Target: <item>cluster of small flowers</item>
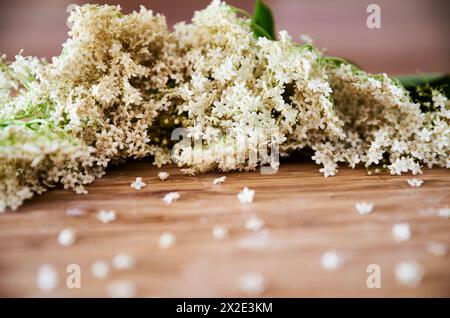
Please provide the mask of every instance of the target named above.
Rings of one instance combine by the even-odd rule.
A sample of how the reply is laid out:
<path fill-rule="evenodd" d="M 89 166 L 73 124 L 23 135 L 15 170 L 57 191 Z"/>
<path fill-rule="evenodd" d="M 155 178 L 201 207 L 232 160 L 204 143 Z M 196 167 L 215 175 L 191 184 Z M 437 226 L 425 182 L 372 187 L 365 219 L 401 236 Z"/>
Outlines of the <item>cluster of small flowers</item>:
<path fill-rule="evenodd" d="M 331 86 L 333 90 L 332 97 L 335 104 L 336 113 L 344 123 L 343 129 L 346 137 L 338 139 L 319 139 L 316 145 L 312 147 L 316 152 L 314 158 L 316 162 L 324 165 L 325 175 L 332 175 L 336 172 L 337 162 L 347 162 L 352 168 L 359 163 L 365 163 L 366 167 L 377 165 L 388 170 L 392 174 L 399 175 L 404 172 L 421 173 L 422 165 L 426 165 L 430 168 L 435 165 L 450 168 L 449 148 L 450 142 L 450 130 L 449 126 L 450 112 L 450 101 L 436 89 L 432 91 L 432 98 L 433 104 L 428 111 L 422 111 L 420 104 L 412 102 L 408 93 L 396 80 L 389 78 L 386 74 L 372 75 L 358 69 L 352 65 L 344 63 L 328 63 L 328 70 Z"/>
<path fill-rule="evenodd" d="M 117 6 L 86 5 L 77 7 L 70 13 L 71 32 L 60 56 L 47 63 L 36 58 L 18 55 L 15 62 L 7 66 L 0 58 L 0 211 L 8 207 L 15 209 L 27 198 L 57 183 L 81 193 L 86 192 L 82 186 L 101 176 L 108 165 L 130 158 L 153 156 L 155 165 L 160 166 L 174 160 L 190 172 L 212 170 L 252 170 L 263 164 L 278 168 L 278 162 L 260 150 L 277 147 L 282 157 L 300 149 L 313 149 L 313 161 L 323 166 L 320 170 L 325 176 L 336 175 L 339 162 L 347 162 L 352 169 L 359 163 L 385 169 L 394 175 L 405 172 L 420 173 L 423 165 L 449 167 L 450 101 L 437 90 L 432 90 L 431 103 L 427 105 L 414 103 L 405 89 L 396 81 L 384 74 L 371 75 L 342 60 L 324 56 L 310 44 L 297 45 L 285 31 L 280 32 L 278 41 L 255 37 L 249 19 L 219 0 L 215 0 L 205 9 L 195 13 L 192 23 L 178 23 L 170 33 L 163 17 L 145 9 L 124 16 Z M 169 135 L 176 127 L 184 127 L 195 142 L 173 144 Z"/>
<path fill-rule="evenodd" d="M 49 187 L 62 183 L 66 189 L 71 187 L 78 193 L 84 193 L 83 185 L 91 183 L 96 178 L 101 177 L 103 170 L 93 166 L 93 148 L 87 146 L 79 140 L 67 134 L 60 129 L 44 123 L 29 121 L 30 122 L 11 125 L 0 129 L 0 213 L 8 207 L 15 210 L 24 200 L 32 197 L 34 193 L 42 193 Z"/>
<path fill-rule="evenodd" d="M 83 185 L 91 182 L 102 175 L 107 165 L 130 157 L 135 158 L 153 155 L 158 166 L 167 163 L 170 158 L 169 146 L 164 144 L 158 128 L 152 129 L 151 125 L 170 105 L 170 84 L 177 85 L 183 78 L 183 65 L 174 35 L 168 31 L 164 16 L 156 15 L 142 7 L 140 12 L 123 15 L 117 6 L 84 5 L 75 7 L 68 18 L 71 23 L 70 37 L 63 46 L 62 54 L 49 63 L 30 57 L 16 56 L 16 61 L 9 65 L 0 60 L 0 210 L 10 207 L 14 209 L 35 193 L 41 193 L 48 186 L 59 183 L 80 193 L 85 192 Z"/>
<path fill-rule="evenodd" d="M 307 143 L 309 132 L 315 132 L 320 129 L 331 136 L 342 136 L 341 122 L 334 113 L 331 98 L 331 89 L 328 83 L 326 69 L 320 61 L 320 53 L 308 45 L 300 47 L 294 43 L 285 31 L 280 32 L 280 41 L 272 41 L 265 38 L 255 38 L 251 29 L 250 20 L 238 16 L 234 9 L 219 1 L 213 1 L 205 10 L 196 12 L 191 24 L 181 23 L 175 26 L 175 33 L 180 45 L 185 51 L 187 75 L 190 80 L 176 88 L 182 102 L 177 105 L 178 113 L 184 115 L 183 126 L 191 128 L 190 137 L 201 140 L 202 146 L 197 148 L 190 144 L 176 144 L 182 149 L 177 149 L 175 158 L 179 165 L 186 165 L 200 171 L 218 168 L 223 171 L 232 170 L 253 170 L 261 163 L 273 165 L 277 164 L 262 156 L 252 161 L 251 154 L 260 154 L 261 147 L 270 147 L 274 143 L 281 145 L 282 156 L 289 150 L 301 148 Z"/>

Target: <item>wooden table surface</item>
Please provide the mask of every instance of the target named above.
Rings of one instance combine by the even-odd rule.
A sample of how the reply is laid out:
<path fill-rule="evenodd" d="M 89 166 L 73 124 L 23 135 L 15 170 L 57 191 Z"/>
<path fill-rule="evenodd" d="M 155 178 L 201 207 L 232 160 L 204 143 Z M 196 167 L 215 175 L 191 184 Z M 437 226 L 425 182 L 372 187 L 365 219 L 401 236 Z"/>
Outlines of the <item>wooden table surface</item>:
<path fill-rule="evenodd" d="M 212 186 L 212 180 L 223 174 L 211 173 L 193 177 L 182 174 L 177 167 L 164 168 L 171 176 L 164 183 L 156 177 L 159 170 L 146 161 L 134 162 L 110 170 L 106 176 L 88 187 L 89 195 L 77 195 L 69 191 L 53 190 L 28 202 L 16 212 L 0 214 L 0 296 L 89 296 L 106 296 L 107 285 L 113 281 L 126 280 L 135 283 L 140 297 L 204 296 L 209 297 L 247 296 L 236 283 L 240 276 L 249 272 L 259 272 L 266 278 L 266 288 L 262 296 L 450 296 L 450 254 L 438 258 L 427 253 L 425 246 L 430 241 L 450 244 L 450 220 L 438 216 L 432 211 L 450 205 L 450 175 L 446 169 L 425 170 L 421 178 L 425 181 L 421 188 L 411 188 L 406 181 L 411 176 L 367 175 L 365 170 L 341 168 L 338 176 L 325 179 L 318 172 L 318 166 L 308 162 L 284 163 L 276 175 L 263 175 L 259 173 L 228 173 L 226 182 L 219 186 Z M 132 255 L 137 261 L 135 269 L 112 272 L 109 278 L 102 280 L 93 277 L 90 270 L 92 262 L 99 259 L 110 260 L 115 254 L 124 252 Z M 395 264 L 410 259 L 421 264 L 426 272 L 422 282 L 415 290 L 399 285 L 394 278 Z M 36 272 L 42 263 L 51 263 L 58 269 L 62 284 L 51 293 L 41 292 L 36 285 Z M 327 250 L 337 250 L 344 260 L 343 265 L 334 272 L 327 272 L 320 265 L 320 256 Z M 81 267 L 81 289 L 65 288 L 66 266 L 73 263 Z M 392 224 L 405 221 L 411 225 L 412 239 L 398 244 L 391 235 Z M 381 268 L 381 289 L 369 289 L 366 285 L 368 264 L 378 264 Z M 67 227 L 75 229 L 78 239 L 74 245 L 65 247 L 58 244 L 57 237 L 60 230 Z M 240 205 L 236 196 L 244 185 L 256 190 L 254 204 Z M 118 220 L 108 224 L 99 223 L 95 215 L 100 208 L 117 210 Z M 177 236 L 177 244 L 165 251 L 158 246 L 159 237 L 166 230 Z M 258 232 L 249 232 L 243 224 L 254 214 L 265 221 L 265 227 Z M 360 216 L 355 209 L 355 202 L 372 201 L 375 205 L 373 213 Z M 211 228 L 216 225 L 228 226 L 230 236 L 223 240 L 214 240 Z M 178 191 L 182 198 L 170 205 L 163 204 L 162 198 L 168 191 Z M 130 187 L 130 183 L 140 175 L 148 185 L 138 192 Z M 80 208 L 87 213 L 81 217 L 67 216 L 66 209 Z"/>

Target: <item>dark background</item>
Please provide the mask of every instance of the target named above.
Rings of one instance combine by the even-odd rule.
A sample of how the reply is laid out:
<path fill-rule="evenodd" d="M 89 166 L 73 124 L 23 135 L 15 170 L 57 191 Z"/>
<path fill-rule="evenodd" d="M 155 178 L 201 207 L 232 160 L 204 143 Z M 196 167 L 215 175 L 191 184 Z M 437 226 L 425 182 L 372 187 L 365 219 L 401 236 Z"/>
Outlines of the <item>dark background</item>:
<path fill-rule="evenodd" d="M 317 46 L 327 48 L 329 54 L 349 58 L 370 72 L 387 72 L 393 74 L 413 73 L 417 71 L 426 72 L 450 72 L 449 54 L 450 50 L 449 29 L 450 1 L 442 0 L 311 0 L 266 0 L 273 10 L 278 30 L 285 29 L 297 40 L 300 34 L 307 34 L 313 37 Z M 68 29 L 66 23 L 68 5 L 85 3 L 90 1 L 48 0 L 27 1 L 23 0 L 0 0 L 0 52 L 7 54 L 10 59 L 23 48 L 25 55 L 48 57 L 59 54 L 61 47 L 67 36 Z M 138 9 L 140 4 L 154 11 L 165 14 L 169 25 L 182 20 L 189 21 L 194 11 L 205 7 L 209 0 L 133 0 L 131 1 L 95 1 L 89 3 L 99 3 L 120 4 L 126 13 Z M 367 15 L 366 10 L 368 4 L 376 2 L 381 8 L 381 29 L 367 29 L 366 24 Z M 252 11 L 253 0 L 229 0 L 228 3 Z"/>

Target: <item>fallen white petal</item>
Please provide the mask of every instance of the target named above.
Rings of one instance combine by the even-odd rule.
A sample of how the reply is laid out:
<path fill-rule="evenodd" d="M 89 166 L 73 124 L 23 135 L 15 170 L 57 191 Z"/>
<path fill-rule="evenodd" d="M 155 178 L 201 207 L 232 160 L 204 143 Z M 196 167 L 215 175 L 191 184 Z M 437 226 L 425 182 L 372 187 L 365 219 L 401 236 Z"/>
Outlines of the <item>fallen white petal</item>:
<path fill-rule="evenodd" d="M 222 177 L 217 178 L 213 180 L 213 185 L 218 185 L 224 182 L 225 182 L 226 178 L 226 176 L 222 176 Z"/>
<path fill-rule="evenodd" d="M 228 230 L 226 227 L 220 226 L 214 226 L 212 231 L 213 235 L 214 238 L 219 240 L 222 239 L 226 238 L 228 235 Z"/>
<path fill-rule="evenodd" d="M 266 280 L 263 275 L 257 272 L 249 272 L 239 277 L 238 284 L 239 288 L 244 292 L 251 295 L 258 295 L 263 293 L 266 289 Z"/>
<path fill-rule="evenodd" d="M 147 185 L 143 182 L 141 177 L 137 177 L 135 181 L 132 183 L 131 183 L 130 187 L 134 188 L 136 190 L 140 190 Z"/>
<path fill-rule="evenodd" d="M 61 231 L 58 236 L 58 243 L 63 246 L 68 246 L 73 245 L 76 241 L 76 237 L 75 232 L 74 230 L 70 228 L 66 228 Z"/>
<path fill-rule="evenodd" d="M 170 192 L 164 196 L 163 200 L 166 204 L 170 204 L 175 201 L 179 199 L 180 198 L 180 194 L 177 192 Z"/>
<path fill-rule="evenodd" d="M 408 179 L 407 182 L 411 187 L 420 187 L 422 185 L 424 181 L 420 179 L 414 178 L 412 179 Z"/>
<path fill-rule="evenodd" d="M 109 264 L 105 261 L 101 260 L 98 260 L 93 263 L 91 267 L 91 271 L 94 277 L 99 278 L 97 279 L 102 279 L 106 278 L 109 274 L 110 272 L 110 268 Z"/>
<path fill-rule="evenodd" d="M 170 176 L 167 172 L 163 171 L 159 171 L 161 172 L 158 172 L 158 176 L 160 180 L 164 181 Z"/>
<path fill-rule="evenodd" d="M 411 237 L 411 232 L 410 227 L 408 223 L 398 223 L 400 224 L 395 224 L 392 228 L 392 233 L 394 237 L 394 239 L 398 242 L 406 241 L 410 239 Z"/>
<path fill-rule="evenodd" d="M 126 270 L 134 268 L 136 264 L 136 262 L 135 258 L 128 254 L 123 253 L 119 253 L 113 257 L 112 262 L 113 267 L 118 270 Z"/>
<path fill-rule="evenodd" d="M 42 264 L 38 270 L 37 279 L 38 280 L 36 280 L 38 288 L 44 291 L 51 291 L 57 288 L 57 287 L 59 283 L 59 277 L 56 270 L 54 266 L 49 264 Z"/>
<path fill-rule="evenodd" d="M 336 251 L 327 251 L 322 255 L 320 260 L 321 264 L 322 267 L 327 271 L 333 271 L 339 268 L 342 264 L 342 259 Z"/>
<path fill-rule="evenodd" d="M 176 238 L 173 234 L 168 232 L 164 232 L 160 237 L 159 242 L 159 247 L 163 249 L 167 249 L 173 246 L 176 242 Z"/>
<path fill-rule="evenodd" d="M 262 229 L 264 225 L 264 221 L 261 219 L 257 217 L 253 217 L 246 221 L 245 226 L 246 229 L 252 231 L 258 231 Z"/>
<path fill-rule="evenodd" d="M 116 212 L 113 210 L 100 210 L 97 214 L 97 219 L 103 223 L 109 223 L 116 220 L 117 216 L 116 217 Z"/>
<path fill-rule="evenodd" d="M 242 191 L 238 193 L 237 197 L 240 203 L 243 204 L 248 204 L 253 202 L 255 191 L 250 189 L 246 187 L 244 187 Z"/>
<path fill-rule="evenodd" d="M 446 207 L 444 208 L 442 208 L 437 211 L 438 216 L 445 218 L 450 218 L 450 208 Z"/>
<path fill-rule="evenodd" d="M 359 214 L 362 215 L 368 214 L 372 212 L 373 210 L 374 204 L 371 202 L 359 202 L 355 204 L 355 207 Z"/>
<path fill-rule="evenodd" d="M 435 242 L 428 242 L 426 246 L 426 251 L 430 254 L 437 257 L 441 257 L 446 255 L 448 249 L 446 244 Z"/>
<path fill-rule="evenodd" d="M 407 287 L 413 288 L 418 286 L 422 280 L 424 275 L 424 270 L 422 266 L 416 262 L 410 261 L 404 261 L 406 262 L 401 262 L 396 265 L 395 270 L 395 276 L 398 283 Z"/>
<path fill-rule="evenodd" d="M 137 289 L 134 283 L 133 283 L 129 281 L 122 280 L 118 281 L 115 281 L 107 285 L 107 293 L 109 297 L 116 298 L 131 298 L 136 296 L 137 294 Z"/>

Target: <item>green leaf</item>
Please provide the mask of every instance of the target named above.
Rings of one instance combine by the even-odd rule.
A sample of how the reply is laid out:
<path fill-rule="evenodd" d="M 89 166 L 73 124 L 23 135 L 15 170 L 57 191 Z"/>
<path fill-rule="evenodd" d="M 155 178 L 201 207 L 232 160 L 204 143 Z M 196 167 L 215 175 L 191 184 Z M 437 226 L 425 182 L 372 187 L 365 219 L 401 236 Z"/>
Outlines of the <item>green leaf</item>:
<path fill-rule="evenodd" d="M 427 74 L 417 74 L 405 76 L 400 76 L 396 77 L 402 84 L 405 88 L 409 87 L 413 87 L 420 86 L 428 84 L 432 85 L 434 83 L 438 83 L 444 81 L 449 78 L 450 74 L 429 73 Z"/>
<path fill-rule="evenodd" d="M 406 76 L 400 76 L 396 77 L 405 88 L 412 94 L 416 94 L 418 89 L 434 89 L 441 90 L 448 99 L 450 96 L 450 74 L 429 73 L 427 74 L 417 74 Z"/>
<path fill-rule="evenodd" d="M 271 40 L 276 40 L 275 33 L 275 25 L 273 15 L 270 8 L 261 0 L 256 0 L 253 17 L 252 18 L 252 28 L 254 33 L 256 37 L 265 37 Z"/>
<path fill-rule="evenodd" d="M 327 56 L 326 56 L 322 58 L 324 60 L 335 65 L 335 66 L 339 66 L 342 64 L 349 64 L 354 66 L 359 69 L 361 69 L 361 67 L 352 61 L 348 59 L 339 57 Z"/>

